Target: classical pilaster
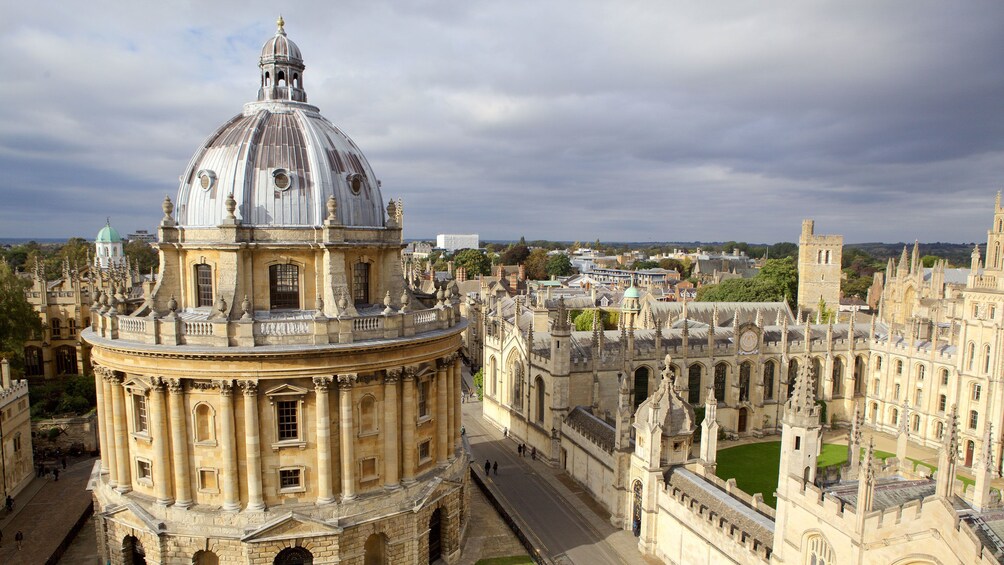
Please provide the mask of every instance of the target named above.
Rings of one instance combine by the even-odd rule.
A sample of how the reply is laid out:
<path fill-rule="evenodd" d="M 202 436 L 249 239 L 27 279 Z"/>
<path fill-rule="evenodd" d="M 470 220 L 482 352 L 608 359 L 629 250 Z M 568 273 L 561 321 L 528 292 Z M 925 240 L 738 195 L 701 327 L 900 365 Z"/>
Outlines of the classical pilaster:
<path fill-rule="evenodd" d="M 340 452 L 342 483 L 342 500 L 351 500 L 355 498 L 355 467 L 354 444 L 354 433 L 352 403 L 352 387 L 357 378 L 356 374 L 337 375 L 339 392 L 339 415 L 341 438 Z"/>
<path fill-rule="evenodd" d="M 98 408 L 98 420 L 97 418 L 100 445 L 101 467 L 101 473 L 109 473 L 109 452 L 111 444 L 107 426 L 104 420 L 107 414 L 105 407 L 104 400 L 105 396 L 104 392 L 105 384 L 104 376 L 106 369 L 95 364 L 93 368 L 95 381 L 96 401 L 96 405 Z"/>
<path fill-rule="evenodd" d="M 223 501 L 222 509 L 226 511 L 235 512 L 240 510 L 240 503 L 237 470 L 236 439 L 233 398 L 233 381 L 226 380 L 217 382 L 220 389 L 221 445 L 223 453 Z"/>
<path fill-rule="evenodd" d="M 384 418 L 383 424 L 384 432 L 383 442 L 384 448 L 384 483 L 386 488 L 395 490 L 399 485 L 399 452 L 397 411 L 397 392 L 398 382 L 402 373 L 401 369 L 391 369 L 386 371 L 384 382 L 384 408 L 383 412 Z"/>
<path fill-rule="evenodd" d="M 175 500 L 175 506 L 188 509 L 192 504 L 191 485 L 190 481 L 188 451 L 188 438 L 186 430 L 186 416 L 184 406 L 184 389 L 181 379 L 169 379 L 167 382 L 169 394 L 170 421 L 174 476 Z"/>
<path fill-rule="evenodd" d="M 437 464 L 446 465 L 448 454 L 448 420 L 447 397 L 447 370 L 449 363 L 447 359 L 437 359 L 436 388 L 436 399 L 433 412 L 436 422 L 436 456 Z"/>
<path fill-rule="evenodd" d="M 152 472 L 157 503 L 163 505 L 169 505 L 173 502 L 170 473 L 170 464 L 169 441 L 165 417 L 165 393 L 164 380 L 160 377 L 152 377 L 151 382 L 152 386 L 149 398 L 150 402 L 150 425 L 155 455 Z"/>
<path fill-rule="evenodd" d="M 402 434 L 402 483 L 407 485 L 415 482 L 415 465 L 416 451 L 415 439 L 416 423 L 415 388 L 415 368 L 407 367 L 403 373 L 402 390 L 402 420 L 401 424 Z"/>
<path fill-rule="evenodd" d="M 313 382 L 315 386 L 316 402 L 317 459 L 318 479 L 318 504 L 328 504 L 334 502 L 331 467 L 332 469 L 331 450 L 330 418 L 329 387 L 332 381 L 331 377 L 314 377 Z"/>
<path fill-rule="evenodd" d="M 119 492 L 126 493 L 131 491 L 131 483 L 130 460 L 128 441 L 128 432 L 125 411 L 125 393 L 121 377 L 114 374 L 108 378 L 111 384 L 112 413 L 115 442 L 117 474 L 116 488 Z"/>
<path fill-rule="evenodd" d="M 260 511 L 265 509 L 265 504 L 263 498 L 260 441 L 260 430 L 258 412 L 258 385 L 256 381 L 243 380 L 238 382 L 243 394 L 246 458 L 246 465 L 248 500 L 247 510 L 254 511 Z"/>
<path fill-rule="evenodd" d="M 102 376 L 104 393 L 102 419 L 101 424 L 105 427 L 106 431 L 107 447 L 102 451 L 107 451 L 109 479 L 108 484 L 113 487 L 117 486 L 118 478 L 117 453 L 114 426 L 113 393 L 112 372 L 104 368 Z"/>
<path fill-rule="evenodd" d="M 450 447 L 451 455 L 462 448 L 462 439 L 459 432 L 462 422 L 461 392 L 462 390 L 462 361 L 459 355 L 456 355 L 453 366 L 453 371 L 454 375 L 453 386 L 450 391 L 450 400 L 454 406 L 455 420 L 451 432 L 453 435 L 453 441 Z"/>

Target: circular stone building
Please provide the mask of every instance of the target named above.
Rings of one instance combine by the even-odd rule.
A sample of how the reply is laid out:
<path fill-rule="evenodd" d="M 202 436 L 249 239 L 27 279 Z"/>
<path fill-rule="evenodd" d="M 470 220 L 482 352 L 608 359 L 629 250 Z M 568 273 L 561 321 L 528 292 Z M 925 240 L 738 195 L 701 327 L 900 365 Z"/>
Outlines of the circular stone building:
<path fill-rule="evenodd" d="M 93 491 L 100 555 L 114 564 L 161 563 L 345 564 L 420 563 L 456 558 L 464 516 L 467 462 L 460 443 L 460 335 L 465 327 L 455 295 L 422 305 L 405 287 L 401 262 L 403 212 L 399 201 L 383 205 L 379 182 L 357 146 L 306 102 L 303 60 L 279 21 L 276 35 L 265 43 L 261 54 L 258 98 L 200 145 L 181 179 L 176 205 L 166 198 L 159 233 L 160 275 L 150 299 L 129 317 L 119 313 L 115 296 L 98 295 L 93 306 L 92 327 L 82 336 L 89 342 L 97 386 L 101 460 Z"/>

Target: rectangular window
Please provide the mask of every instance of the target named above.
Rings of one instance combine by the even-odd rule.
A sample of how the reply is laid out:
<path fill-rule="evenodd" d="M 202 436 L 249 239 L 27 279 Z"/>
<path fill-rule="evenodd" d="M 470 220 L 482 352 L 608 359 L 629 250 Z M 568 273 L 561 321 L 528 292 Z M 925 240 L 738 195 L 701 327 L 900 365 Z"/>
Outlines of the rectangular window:
<path fill-rule="evenodd" d="M 217 473 L 216 469 L 211 469 L 205 468 L 203 469 L 199 469 L 199 490 L 204 492 L 217 493 L 218 491 Z"/>
<path fill-rule="evenodd" d="M 278 441 L 299 440 L 297 416 L 297 401 L 276 401 L 277 413 L 278 435 Z"/>
<path fill-rule="evenodd" d="M 942 386 L 946 386 L 950 383 L 948 383 L 949 379 L 949 373 L 947 369 L 943 369 L 941 374 L 942 376 L 941 382 Z"/>
<path fill-rule="evenodd" d="M 418 453 L 419 451 L 419 462 L 422 463 L 429 461 L 431 458 L 431 440 L 426 440 L 419 444 Z"/>
<path fill-rule="evenodd" d="M 424 417 L 429 415 L 428 399 L 430 386 L 430 381 L 423 381 L 418 383 L 418 413 L 419 417 Z"/>
<path fill-rule="evenodd" d="M 353 298 L 355 304 L 367 304 L 370 302 L 369 298 L 370 264 L 361 262 L 355 264 L 353 268 Z"/>
<path fill-rule="evenodd" d="M 900 393 L 901 389 L 900 384 L 896 384 L 895 387 L 895 399 L 898 400 L 900 399 Z"/>
<path fill-rule="evenodd" d="M 197 295 L 197 307 L 213 307 L 213 301 L 212 269 L 208 264 L 200 264 L 195 266 L 196 273 Z"/>
<path fill-rule="evenodd" d="M 144 460 L 138 459 L 136 462 L 137 476 L 137 480 L 145 482 L 152 482 L 151 462 Z"/>
<path fill-rule="evenodd" d="M 977 384 L 974 384 L 972 390 L 972 401 L 979 401 L 981 397 L 981 385 Z"/>
<path fill-rule="evenodd" d="M 299 309 L 298 267 L 290 264 L 281 264 L 269 266 L 270 294 L 270 309 Z"/>
<path fill-rule="evenodd" d="M 15 453 L 16 453 L 20 452 L 21 448 L 21 434 L 19 433 L 15 435 L 13 442 L 13 449 Z"/>
<path fill-rule="evenodd" d="M 939 397 L 939 401 L 938 410 L 941 412 L 945 412 L 947 403 L 947 396 L 945 395 L 940 395 Z"/>
<path fill-rule="evenodd" d="M 918 388 L 915 392 L 915 400 L 914 404 L 919 407 L 921 405 L 922 401 L 922 390 Z"/>
<path fill-rule="evenodd" d="M 148 433 L 147 405 L 145 396 L 141 395 L 133 395 L 134 430 L 137 433 Z"/>
<path fill-rule="evenodd" d="M 292 468 L 280 468 L 279 473 L 279 481 L 280 491 L 290 492 L 293 491 L 300 491 L 304 490 L 302 469 L 298 467 L 294 467 Z"/>
<path fill-rule="evenodd" d="M 976 410 L 971 410 L 969 420 L 969 429 L 976 429 L 978 424 L 978 414 Z"/>

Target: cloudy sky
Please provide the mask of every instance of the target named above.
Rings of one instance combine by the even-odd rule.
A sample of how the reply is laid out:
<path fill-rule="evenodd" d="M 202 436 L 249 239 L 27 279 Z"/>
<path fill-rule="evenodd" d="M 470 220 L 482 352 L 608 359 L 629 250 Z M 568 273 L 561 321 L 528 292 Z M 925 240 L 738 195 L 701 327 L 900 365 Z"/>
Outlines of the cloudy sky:
<path fill-rule="evenodd" d="M 121 232 L 155 228 L 164 195 L 177 193 L 178 178 L 198 144 L 257 94 L 259 48 L 274 32 L 279 10 L 306 61 L 305 85 L 309 100 L 360 145 L 383 184 L 384 197 L 404 198 L 406 237 L 432 237 L 438 232 L 480 233 L 483 239 L 736 240 L 763 242 L 797 240 L 801 218 L 813 217 L 822 233 L 843 233 L 846 241 L 985 241 L 995 193 L 1004 188 L 1004 13 L 1003 2 L 776 2 L 487 1 L 149 2 L 2 2 L 0 131 L 0 237 L 93 237 L 108 215 Z"/>

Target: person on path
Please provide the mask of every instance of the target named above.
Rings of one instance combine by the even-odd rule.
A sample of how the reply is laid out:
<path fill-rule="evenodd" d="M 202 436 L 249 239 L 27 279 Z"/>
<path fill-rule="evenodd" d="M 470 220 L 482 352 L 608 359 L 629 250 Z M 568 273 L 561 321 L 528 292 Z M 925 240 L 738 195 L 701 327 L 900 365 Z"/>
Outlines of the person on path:
<path fill-rule="evenodd" d="M 67 466 L 67 459 L 64 455 L 61 459 L 62 469 L 65 470 L 66 470 Z"/>
<path fill-rule="evenodd" d="M 11 495 L 7 495 L 5 502 L 5 505 L 8 512 L 12 512 L 13 510 L 14 504 L 14 500 Z"/>
<path fill-rule="evenodd" d="M 519 444 L 517 447 L 517 452 L 520 457 L 522 457 L 523 451 L 523 444 Z"/>
<path fill-rule="evenodd" d="M 486 476 L 490 475 L 490 471 L 491 467 L 490 462 L 486 459 L 484 467 L 484 469 Z"/>
<path fill-rule="evenodd" d="M 54 481 L 58 483 L 59 469 L 54 467 L 53 470 Z"/>
<path fill-rule="evenodd" d="M 498 465 L 497 461 L 495 461 L 492 467 L 495 476 L 496 475 L 497 477 Z"/>
<path fill-rule="evenodd" d="M 503 432 L 503 437 L 506 438 L 508 437 L 508 428 L 506 427 Z"/>
<path fill-rule="evenodd" d="M 18 530 L 15 535 L 15 540 L 17 547 L 18 550 L 21 550 L 24 537 L 22 531 Z"/>
<path fill-rule="evenodd" d="M 466 433 L 465 426 L 462 426 L 461 429 L 461 435 L 464 436 L 465 436 Z"/>
<path fill-rule="evenodd" d="M 536 453 L 536 449 L 535 447 L 531 447 L 531 459 L 534 460 L 535 460 Z"/>

